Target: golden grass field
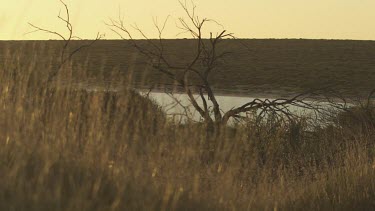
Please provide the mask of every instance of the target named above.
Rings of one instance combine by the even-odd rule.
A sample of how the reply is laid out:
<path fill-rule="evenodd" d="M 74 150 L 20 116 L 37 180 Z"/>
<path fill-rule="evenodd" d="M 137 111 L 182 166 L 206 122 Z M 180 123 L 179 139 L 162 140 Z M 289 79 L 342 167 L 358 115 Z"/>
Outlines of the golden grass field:
<path fill-rule="evenodd" d="M 78 56 L 64 66 L 59 76 L 52 84 L 46 83 L 46 72 L 55 67 L 57 49 L 50 48 L 47 41 L 41 45 L 30 42 L 2 42 L 0 72 L 0 210 L 326 210 L 371 210 L 375 208 L 375 165 L 374 161 L 375 115 L 372 105 L 366 110 L 354 110 L 354 117 L 346 113 L 334 114 L 331 125 L 322 126 L 307 118 L 292 122 L 265 121 L 257 124 L 251 118 L 238 125 L 223 128 L 220 137 L 213 138 L 207 134 L 204 125 L 192 122 L 182 125 L 170 121 L 156 104 L 128 89 L 135 82 L 123 77 L 128 57 L 122 60 L 116 52 L 121 50 L 113 41 L 101 41 L 88 54 L 104 57 L 86 61 Z M 229 83 L 243 85 L 245 90 L 264 85 L 264 90 L 283 89 L 286 82 L 280 79 L 280 74 L 285 71 L 284 79 L 291 82 L 292 91 L 329 82 L 330 77 L 319 81 L 316 74 L 350 80 L 354 89 L 362 91 L 371 87 L 372 74 L 373 42 L 328 41 L 327 56 L 317 57 L 324 45 L 315 45 L 318 41 L 276 41 L 248 41 L 264 46 L 253 49 L 252 55 L 257 55 L 258 62 L 246 61 L 250 65 L 261 64 L 256 71 L 244 64 L 245 70 L 224 76 L 218 74 L 218 88 L 227 89 Z M 90 78 L 95 75 L 96 80 L 106 80 L 114 78 L 124 86 L 122 92 L 91 92 L 72 88 L 66 81 Z M 273 46 L 305 46 L 297 52 Z M 241 66 L 234 61 L 234 67 L 233 72 Z M 295 61 L 291 55 L 300 56 L 300 60 Z M 109 51 L 106 46 L 110 44 L 115 46 Z M 277 51 L 290 52 L 286 56 Z M 287 69 L 294 62 L 294 68 Z M 256 77 L 252 77 L 253 73 L 259 73 Z"/>

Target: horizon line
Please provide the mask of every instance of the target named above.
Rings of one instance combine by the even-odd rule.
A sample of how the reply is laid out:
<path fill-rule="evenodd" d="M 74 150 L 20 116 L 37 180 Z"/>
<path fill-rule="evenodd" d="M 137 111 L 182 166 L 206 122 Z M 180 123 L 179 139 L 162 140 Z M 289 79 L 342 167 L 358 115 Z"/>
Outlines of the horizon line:
<path fill-rule="evenodd" d="M 222 39 L 225 40 L 302 40 L 331 41 L 375 41 L 375 40 L 369 39 L 352 39 L 348 38 L 348 39 L 328 38 L 238 38 L 232 39 L 234 38 L 229 38 L 227 39 Z M 13 39 L 15 40 L 9 39 L 10 40 L 4 39 L 0 39 L 0 41 L 63 41 L 65 40 L 57 39 L 23 39 L 25 40 L 19 39 Z M 194 38 L 164 38 L 162 40 L 197 40 Z M 100 39 L 97 41 L 130 41 L 130 39 Z M 146 39 L 139 38 L 141 39 L 132 39 L 136 41 L 155 40 L 159 40 L 161 39 L 156 38 Z M 92 41 L 96 39 L 94 39 L 73 39 L 69 41 Z M 203 38 L 203 40 L 209 40 L 209 38 Z"/>

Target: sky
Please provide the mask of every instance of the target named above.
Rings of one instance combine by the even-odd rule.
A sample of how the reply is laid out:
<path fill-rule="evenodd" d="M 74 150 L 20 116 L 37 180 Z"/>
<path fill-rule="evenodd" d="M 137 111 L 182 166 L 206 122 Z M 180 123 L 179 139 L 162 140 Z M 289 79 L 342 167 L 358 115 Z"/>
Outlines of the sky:
<path fill-rule="evenodd" d="M 196 13 L 199 17 L 214 19 L 222 25 L 208 24 L 205 32 L 211 31 L 216 32 L 225 29 L 239 38 L 293 38 L 375 40 L 375 0 L 195 0 L 196 7 Z M 120 13 L 127 26 L 136 24 L 151 38 L 157 37 L 157 32 L 153 24 L 153 18 L 157 17 L 160 22 L 170 14 L 170 18 L 164 32 L 164 38 L 176 38 L 189 37 L 189 34 L 178 34 L 182 31 L 175 26 L 179 17 L 186 17 L 180 5 L 178 0 L 64 0 L 70 10 L 71 21 L 74 27 L 75 35 L 85 39 L 94 39 L 97 33 L 105 34 L 105 39 L 115 39 L 120 38 L 106 26 L 110 18 L 118 19 Z M 29 22 L 40 27 L 49 29 L 63 34 L 67 32 L 64 23 L 56 17 L 60 11 L 63 16 L 64 6 L 57 0 L 0 0 L 0 40 L 22 40 L 59 39 L 59 37 L 41 32 L 27 33 L 34 30 L 28 25 Z M 141 38 L 137 33 L 133 32 L 136 38 Z"/>

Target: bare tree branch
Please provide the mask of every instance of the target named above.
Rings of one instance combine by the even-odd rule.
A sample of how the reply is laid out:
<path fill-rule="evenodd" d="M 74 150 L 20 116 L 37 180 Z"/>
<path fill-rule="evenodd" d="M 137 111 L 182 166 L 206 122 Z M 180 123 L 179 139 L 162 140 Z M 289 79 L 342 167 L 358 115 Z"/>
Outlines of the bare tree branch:
<path fill-rule="evenodd" d="M 68 52 L 69 48 L 68 50 L 70 44 L 73 39 L 77 39 L 82 40 L 78 36 L 74 36 L 73 25 L 71 24 L 70 17 L 70 13 L 68 5 L 62 0 L 59 0 L 60 2 L 64 7 L 66 17 L 63 17 L 60 11 L 57 17 L 57 18 L 62 21 L 65 25 L 65 26 L 68 31 L 68 35 L 66 36 L 65 36 L 61 33 L 40 27 L 30 23 L 29 24 L 34 30 L 30 32 L 26 33 L 27 34 L 33 33 L 41 31 L 50 34 L 55 35 L 62 39 L 64 42 L 61 52 L 60 59 L 60 63 L 57 69 L 53 70 L 49 74 L 47 82 L 51 82 L 53 79 L 59 72 L 65 63 L 69 61 L 75 54 L 79 52 L 83 49 L 91 46 L 97 41 L 101 39 L 104 35 L 102 35 L 98 33 L 95 39 L 86 44 L 81 45 L 74 49 L 70 52 Z"/>
<path fill-rule="evenodd" d="M 220 61 L 230 53 L 220 49 L 220 44 L 223 39 L 236 39 L 232 33 L 228 33 L 221 24 L 214 20 L 200 17 L 196 13 L 196 6 L 192 1 L 190 6 L 187 1 L 179 1 L 186 17 L 178 17 L 176 27 L 181 30 L 181 33 L 188 33 L 193 39 L 195 43 L 194 53 L 191 60 L 185 65 L 175 64 L 165 56 L 165 47 L 163 43 L 162 35 L 169 17 L 160 25 L 157 18 L 153 19 L 154 25 L 158 33 L 158 43 L 152 41 L 136 24 L 132 26 L 125 26 L 124 22 L 119 15 L 119 20 L 112 20 L 106 25 L 123 39 L 129 40 L 136 49 L 145 56 L 152 61 L 153 70 L 160 72 L 166 76 L 183 89 L 185 94 L 187 94 L 192 106 L 200 115 L 205 122 L 212 125 L 226 125 L 231 118 L 237 119 L 241 119 L 243 114 L 255 111 L 260 110 L 258 117 L 263 118 L 268 115 L 274 115 L 278 117 L 285 116 L 290 119 L 296 116 L 291 110 L 291 106 L 301 108 L 314 110 L 316 116 L 321 110 L 313 101 L 306 101 L 306 99 L 311 98 L 319 94 L 320 89 L 303 92 L 291 98 L 280 98 L 272 100 L 268 99 L 263 100 L 259 99 L 254 99 L 243 105 L 232 109 L 226 112 L 223 112 L 218 102 L 212 85 L 210 82 L 210 75 L 214 74 Z M 209 33 L 208 39 L 205 39 L 203 30 L 206 24 L 211 22 L 223 28 L 217 34 Z M 134 30 L 137 33 L 148 43 L 149 47 L 141 46 L 134 38 L 130 29 Z M 201 107 L 194 96 L 195 93 L 198 93 L 203 105 Z M 190 81 L 194 75 L 200 83 L 194 83 L 194 86 Z M 212 106 L 208 106 L 208 101 L 212 102 Z"/>

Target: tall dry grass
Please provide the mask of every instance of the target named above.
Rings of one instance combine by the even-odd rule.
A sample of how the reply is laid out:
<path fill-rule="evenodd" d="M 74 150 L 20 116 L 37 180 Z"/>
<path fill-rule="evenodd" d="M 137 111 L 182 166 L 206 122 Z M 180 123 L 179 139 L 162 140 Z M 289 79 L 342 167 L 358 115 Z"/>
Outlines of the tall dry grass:
<path fill-rule="evenodd" d="M 128 89 L 117 92 L 106 91 L 94 92 L 78 89 L 58 81 L 51 84 L 45 84 L 46 72 L 54 66 L 53 58 L 45 58 L 43 63 L 38 58 L 38 52 L 49 49 L 36 46 L 33 54 L 26 54 L 20 49 L 16 51 L 4 50 L 0 70 L 0 210 L 326 210 L 375 209 L 375 169 L 373 164 L 375 128 L 366 126 L 359 130 L 351 130 L 351 125 L 338 123 L 327 126 L 313 126 L 303 121 L 277 124 L 268 122 L 257 124 L 252 121 L 223 130 L 220 137 L 213 139 L 207 134 L 204 126 L 192 123 L 178 125 L 168 120 L 156 104 Z M 60 76 L 66 80 L 87 77 L 87 70 L 83 62 L 81 66 L 66 65 Z"/>

